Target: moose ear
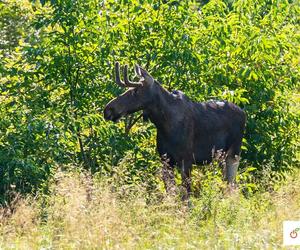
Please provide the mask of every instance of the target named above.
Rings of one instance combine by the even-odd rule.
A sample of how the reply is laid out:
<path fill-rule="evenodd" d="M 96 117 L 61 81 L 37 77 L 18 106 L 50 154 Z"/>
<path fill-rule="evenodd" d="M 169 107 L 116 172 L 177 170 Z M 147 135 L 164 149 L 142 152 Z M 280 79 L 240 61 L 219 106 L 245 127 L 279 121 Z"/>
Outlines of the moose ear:
<path fill-rule="evenodd" d="M 154 78 L 144 69 L 138 65 L 135 65 L 135 70 L 137 75 L 145 79 L 144 80 L 144 81 L 149 84 L 153 84 L 154 82 Z"/>

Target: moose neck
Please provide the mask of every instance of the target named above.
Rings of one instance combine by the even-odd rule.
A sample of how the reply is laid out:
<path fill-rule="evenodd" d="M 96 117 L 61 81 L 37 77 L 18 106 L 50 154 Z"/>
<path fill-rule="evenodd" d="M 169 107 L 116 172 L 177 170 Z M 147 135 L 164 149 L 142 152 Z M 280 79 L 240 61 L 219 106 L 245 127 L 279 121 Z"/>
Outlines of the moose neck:
<path fill-rule="evenodd" d="M 152 104 L 148 106 L 145 110 L 151 121 L 156 126 L 157 130 L 163 133 L 167 134 L 171 127 L 174 122 L 173 116 L 174 110 L 171 110 L 174 108 L 172 104 L 174 102 L 174 98 L 173 98 L 171 93 L 158 84 L 156 87 L 157 87 L 157 94 L 156 94 Z"/>

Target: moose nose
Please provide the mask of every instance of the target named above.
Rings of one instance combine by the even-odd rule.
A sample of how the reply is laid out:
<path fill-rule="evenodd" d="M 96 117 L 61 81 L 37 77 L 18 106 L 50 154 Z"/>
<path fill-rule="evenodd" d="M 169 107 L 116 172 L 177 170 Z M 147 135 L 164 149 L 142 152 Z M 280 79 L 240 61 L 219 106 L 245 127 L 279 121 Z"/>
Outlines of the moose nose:
<path fill-rule="evenodd" d="M 111 120 L 112 118 L 113 112 L 111 108 L 107 107 L 104 109 L 104 116 L 105 120 Z"/>

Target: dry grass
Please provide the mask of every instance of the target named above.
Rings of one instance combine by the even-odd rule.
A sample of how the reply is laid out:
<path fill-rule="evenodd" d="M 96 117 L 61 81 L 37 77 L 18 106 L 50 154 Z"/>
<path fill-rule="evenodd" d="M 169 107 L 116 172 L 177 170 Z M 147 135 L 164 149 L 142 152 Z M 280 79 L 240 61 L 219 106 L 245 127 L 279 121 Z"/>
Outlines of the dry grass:
<path fill-rule="evenodd" d="M 288 178 L 285 185 L 281 186 L 275 193 L 259 192 L 247 199 L 238 192 L 232 195 L 224 197 L 220 192 L 214 191 L 214 182 L 204 197 L 192 199 L 193 207 L 189 208 L 174 198 L 166 197 L 159 201 L 145 199 L 143 188 L 133 196 L 120 196 L 120 192 L 111 192 L 111 185 L 104 180 L 93 180 L 90 176 L 77 172 L 71 171 L 69 172 L 58 172 L 54 179 L 48 196 L 40 195 L 36 197 L 19 198 L 15 205 L 14 213 L 9 214 L 2 209 L 0 213 L 0 249 L 7 249 L 236 249 L 271 249 L 282 248 L 282 220 L 300 220 L 300 172 L 298 171 Z"/>

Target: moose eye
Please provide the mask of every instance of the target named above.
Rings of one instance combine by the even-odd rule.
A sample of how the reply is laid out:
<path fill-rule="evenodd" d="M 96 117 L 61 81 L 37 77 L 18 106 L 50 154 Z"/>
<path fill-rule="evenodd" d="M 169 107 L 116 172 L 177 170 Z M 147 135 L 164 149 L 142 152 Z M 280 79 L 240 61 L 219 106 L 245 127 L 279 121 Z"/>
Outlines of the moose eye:
<path fill-rule="evenodd" d="M 138 92 L 138 88 L 134 88 L 136 89 L 133 89 L 133 93 L 135 96 Z"/>

